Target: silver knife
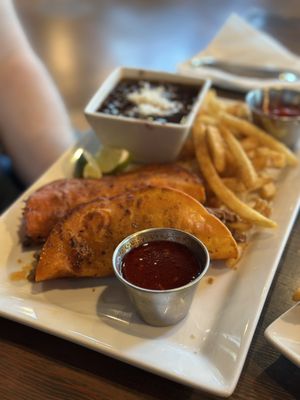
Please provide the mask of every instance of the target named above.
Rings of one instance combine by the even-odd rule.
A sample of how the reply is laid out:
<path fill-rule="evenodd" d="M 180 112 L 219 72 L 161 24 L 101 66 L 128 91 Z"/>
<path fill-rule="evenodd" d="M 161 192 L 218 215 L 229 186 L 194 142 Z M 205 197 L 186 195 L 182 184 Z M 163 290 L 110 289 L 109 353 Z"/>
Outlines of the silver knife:
<path fill-rule="evenodd" d="M 284 69 L 273 67 L 261 67 L 246 65 L 239 64 L 225 61 L 218 60 L 212 57 L 205 57 L 201 58 L 195 58 L 190 61 L 190 65 L 195 68 L 204 67 L 218 69 L 232 74 L 250 78 L 271 79 L 275 79 L 286 82 L 294 82 L 300 79 L 300 73 L 289 69 Z"/>

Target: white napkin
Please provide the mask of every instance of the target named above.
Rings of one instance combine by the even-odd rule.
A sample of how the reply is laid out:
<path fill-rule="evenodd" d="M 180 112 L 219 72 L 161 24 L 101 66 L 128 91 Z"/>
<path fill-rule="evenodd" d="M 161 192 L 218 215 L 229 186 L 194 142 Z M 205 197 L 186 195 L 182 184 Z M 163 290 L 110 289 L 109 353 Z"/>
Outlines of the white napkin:
<path fill-rule="evenodd" d="M 268 35 L 255 29 L 236 14 L 232 14 L 225 23 L 217 35 L 205 50 L 197 54 L 192 58 L 212 57 L 224 61 L 228 61 L 242 65 L 276 67 L 294 70 L 300 73 L 300 58 L 288 50 L 278 42 Z M 249 90 L 253 88 L 272 86 L 288 86 L 296 89 L 300 89 L 300 81 L 290 83 L 277 80 L 263 79 L 243 77 L 231 74 L 214 68 L 206 67 L 199 67 L 195 68 L 190 65 L 190 60 L 188 60 L 178 66 L 178 72 L 185 75 L 203 78 L 209 78 L 216 84 L 222 87 L 244 90 Z"/>

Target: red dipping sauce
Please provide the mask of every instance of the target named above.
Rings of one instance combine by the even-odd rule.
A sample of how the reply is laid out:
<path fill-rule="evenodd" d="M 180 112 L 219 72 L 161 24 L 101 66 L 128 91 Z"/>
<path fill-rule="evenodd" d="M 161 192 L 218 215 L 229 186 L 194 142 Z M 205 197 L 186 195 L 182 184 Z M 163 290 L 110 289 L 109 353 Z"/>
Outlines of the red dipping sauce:
<path fill-rule="evenodd" d="M 271 115 L 282 117 L 296 117 L 300 116 L 300 110 L 299 106 L 295 105 L 279 105 L 275 107 L 270 107 L 268 111 Z"/>
<path fill-rule="evenodd" d="M 186 285 L 198 277 L 204 269 L 197 260 L 193 253 L 184 245 L 174 242 L 161 240 L 163 241 L 151 241 L 131 250 L 124 256 L 122 266 L 122 275 L 127 281 L 141 288 L 156 290 L 164 290 L 177 288 Z"/>

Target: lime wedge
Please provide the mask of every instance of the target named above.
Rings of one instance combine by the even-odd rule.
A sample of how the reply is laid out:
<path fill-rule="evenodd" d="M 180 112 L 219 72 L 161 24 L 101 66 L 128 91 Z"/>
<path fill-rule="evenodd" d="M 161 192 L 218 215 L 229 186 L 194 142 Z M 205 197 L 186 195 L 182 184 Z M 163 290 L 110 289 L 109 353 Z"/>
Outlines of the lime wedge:
<path fill-rule="evenodd" d="M 76 160 L 74 170 L 74 177 L 77 178 L 82 178 L 83 176 L 83 170 L 85 166 L 87 163 L 87 161 L 81 148 L 81 154 Z"/>
<path fill-rule="evenodd" d="M 74 175 L 75 177 L 86 178 L 101 178 L 103 173 L 108 173 L 119 172 L 123 170 L 129 164 L 130 160 L 130 155 L 128 151 L 124 149 L 115 148 L 109 147 L 103 147 L 94 155 L 86 150 L 82 150 L 82 153 L 78 159 L 75 166 Z"/>
<path fill-rule="evenodd" d="M 111 173 L 117 170 L 119 171 L 123 169 L 127 166 L 130 161 L 130 154 L 127 150 L 123 149 L 116 148 L 110 147 L 103 147 L 95 156 L 96 161 L 98 165 L 103 173 Z"/>
<path fill-rule="evenodd" d="M 92 154 L 85 150 L 84 149 L 83 154 L 83 155 L 86 161 L 86 163 L 83 167 L 82 174 L 83 178 L 101 178 L 102 176 L 102 172 L 96 160 L 92 155 Z"/>

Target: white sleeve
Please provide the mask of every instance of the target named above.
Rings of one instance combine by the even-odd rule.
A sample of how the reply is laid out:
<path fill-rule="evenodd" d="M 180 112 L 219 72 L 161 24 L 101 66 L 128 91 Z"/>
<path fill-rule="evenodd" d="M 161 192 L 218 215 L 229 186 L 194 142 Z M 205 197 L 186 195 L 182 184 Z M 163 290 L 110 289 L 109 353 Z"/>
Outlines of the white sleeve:
<path fill-rule="evenodd" d="M 16 15 L 11 0 L 0 0 L 0 123 L 1 141 L 8 154 L 12 157 L 13 163 L 20 178 L 29 183 L 35 179 L 68 147 L 74 142 L 74 137 L 64 104 L 46 69 L 31 48 Z"/>
<path fill-rule="evenodd" d="M 9 56 L 16 51 L 20 51 L 21 50 L 27 52 L 31 51 L 30 46 L 25 36 L 21 26 L 19 22 L 14 9 L 13 4 L 10 0 L 0 0 L 0 39 L 1 43 L 0 48 L 0 63 L 2 63 L 5 58 Z"/>

